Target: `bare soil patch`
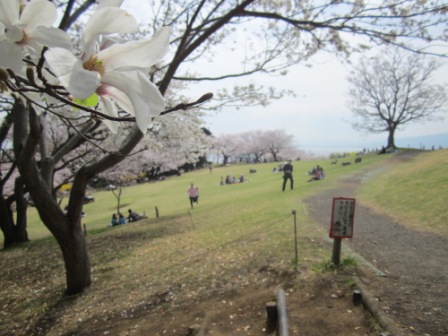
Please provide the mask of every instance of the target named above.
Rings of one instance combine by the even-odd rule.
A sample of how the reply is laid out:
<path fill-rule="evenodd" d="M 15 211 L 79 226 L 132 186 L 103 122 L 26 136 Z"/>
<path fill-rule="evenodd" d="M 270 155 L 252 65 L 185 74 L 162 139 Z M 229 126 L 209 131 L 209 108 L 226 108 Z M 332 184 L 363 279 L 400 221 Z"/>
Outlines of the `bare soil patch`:
<path fill-rule="evenodd" d="M 260 287 L 253 284 L 246 288 L 224 290 L 180 304 L 174 301 L 181 299 L 174 297 L 180 295 L 169 292 L 162 293 L 150 304 L 134 310 L 127 315 L 101 321 L 93 320 L 88 320 L 78 326 L 77 330 L 71 330 L 63 335 L 151 335 L 155 336 L 168 335 L 189 335 L 192 327 L 201 335 L 215 335 L 219 336 L 238 335 L 275 335 L 272 331 L 267 330 L 265 303 L 275 299 L 276 287 Z M 374 326 L 368 313 L 360 306 L 354 306 L 352 302 L 352 290 L 343 275 L 327 274 L 301 285 L 293 284 L 286 289 L 288 316 L 291 335 L 336 335 L 345 336 L 374 335 Z M 293 278 L 289 279 L 294 282 Z"/>
<path fill-rule="evenodd" d="M 153 336 L 172 335 L 185 336 L 190 334 L 189 329 L 192 325 L 197 325 L 204 335 L 272 335 L 266 328 L 266 303 L 275 299 L 278 288 L 283 288 L 287 294 L 287 308 L 291 335 L 330 335 L 341 336 L 378 335 L 377 330 L 368 313 L 360 306 L 354 306 L 352 302 L 352 276 L 356 270 L 353 266 L 340 270 L 330 271 L 314 271 L 302 265 L 300 272 L 294 271 L 291 266 L 284 263 L 254 263 L 247 267 L 244 262 L 203 281 L 180 283 L 174 275 L 161 286 L 147 287 L 142 283 L 141 290 L 126 290 L 127 286 L 134 286 L 134 282 L 143 280 L 133 278 L 95 280 L 93 285 L 83 295 L 67 298 L 62 295 L 64 284 L 62 264 L 58 262 L 50 264 L 49 260 L 59 260 L 58 246 L 45 244 L 44 248 L 38 246 L 30 247 L 29 251 L 16 250 L 17 255 L 8 261 L 16 264 L 8 267 L 0 263 L 0 275 L 2 279 L 0 324 L 1 336 L 32 335 L 149 335 Z M 111 239 L 94 237 L 92 242 L 96 251 L 103 249 L 112 256 Z M 139 238 L 132 235 L 120 237 L 122 248 Z M 116 277 L 120 272 L 107 266 L 96 271 Z M 329 243 L 322 240 L 313 243 L 324 246 Z M 94 264 L 94 268 L 100 268 L 101 264 Z M 153 273 L 148 279 L 159 276 Z"/>

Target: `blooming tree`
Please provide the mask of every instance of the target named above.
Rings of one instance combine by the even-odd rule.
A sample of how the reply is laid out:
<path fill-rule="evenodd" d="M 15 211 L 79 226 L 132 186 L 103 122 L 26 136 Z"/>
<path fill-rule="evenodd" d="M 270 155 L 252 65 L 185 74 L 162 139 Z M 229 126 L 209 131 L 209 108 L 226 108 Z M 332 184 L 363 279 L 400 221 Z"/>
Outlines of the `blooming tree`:
<path fill-rule="evenodd" d="M 260 130 L 255 130 L 242 133 L 241 136 L 243 140 L 244 148 L 245 153 L 252 155 L 254 158 L 254 163 L 260 163 L 262 158 L 268 151 L 268 150 L 262 141 L 263 137 L 264 131 Z"/>
<path fill-rule="evenodd" d="M 268 152 L 271 154 L 274 161 L 279 161 L 282 152 L 289 153 L 294 147 L 294 138 L 291 134 L 287 134 L 285 130 L 279 129 L 277 130 L 268 130 L 263 132 L 261 137 L 260 142 L 266 150 Z"/>
<path fill-rule="evenodd" d="M 272 157 L 272 161 L 278 161 L 281 159 L 287 159 L 299 157 L 299 151 L 297 147 L 294 143 L 294 137 L 286 132 L 287 131 L 281 129 L 279 130 L 257 130 L 238 133 L 221 135 L 216 137 L 215 148 L 223 157 L 226 163 L 232 156 L 243 155 L 247 155 L 253 158 L 253 163 L 260 163 L 262 157 Z"/>
<path fill-rule="evenodd" d="M 216 137 L 213 144 L 213 149 L 218 155 L 222 155 L 223 159 L 222 165 L 228 164 L 230 158 L 239 154 L 244 154 L 244 145 L 243 140 L 240 134 L 235 133 L 233 134 L 222 134 Z"/>
<path fill-rule="evenodd" d="M 25 45 L 22 39 L 8 37 L 0 44 L 3 48 L 5 43 L 15 43 L 23 54 L 30 57 L 27 62 L 27 71 L 6 64 L 8 72 L 2 71 L 6 86 L 17 96 L 12 112 L 14 124 L 14 145 L 17 165 L 43 221 L 58 241 L 65 261 L 68 293 L 78 293 L 90 284 L 90 264 L 80 222 L 83 196 L 89 179 L 124 159 L 140 140 L 151 122 L 152 117 L 164 110 L 164 100 L 159 90 L 149 81 L 148 72 L 150 67 L 162 59 L 168 48 L 169 28 L 163 29 L 151 39 L 107 46 L 101 37 L 114 33 L 127 33 L 138 27 L 134 19 L 114 2 L 103 1 L 88 21 L 81 42 L 82 49 L 79 56 L 74 56 L 69 50 L 45 44 L 39 39 L 32 48 Z M 85 116 L 85 111 L 98 118 L 113 132 L 118 129 L 113 122 L 121 120 L 117 107 L 131 117 L 123 120 L 136 120 L 135 136 L 124 140 L 118 152 L 107 154 L 100 159 L 83 165 L 76 171 L 67 209 L 67 214 L 63 212 L 53 195 L 53 176 L 56 163 L 61 159 L 55 156 L 64 156 L 84 142 L 84 138 L 97 128 L 100 121 Z M 44 110 L 57 113 L 53 100 L 79 108 L 69 112 L 71 116 L 63 116 L 68 123 L 73 118 L 84 121 L 76 123 L 77 133 L 54 155 L 50 155 L 46 146 L 42 146 L 42 140 L 46 139 L 45 125 L 39 115 Z M 36 7 L 42 0 L 25 3 L 25 7 L 18 1 L 3 2 L 5 14 L 2 19 L 6 36 L 16 27 L 26 36 L 34 26 L 17 24 L 14 19 L 17 15 L 25 20 L 40 11 Z M 36 93 L 45 96 L 45 104 L 41 103 Z M 45 5 L 55 6 L 45 0 Z M 66 35 L 60 30 L 59 36 Z M 26 78 L 20 75 L 25 72 Z M 36 157 L 38 147 L 40 151 Z"/>

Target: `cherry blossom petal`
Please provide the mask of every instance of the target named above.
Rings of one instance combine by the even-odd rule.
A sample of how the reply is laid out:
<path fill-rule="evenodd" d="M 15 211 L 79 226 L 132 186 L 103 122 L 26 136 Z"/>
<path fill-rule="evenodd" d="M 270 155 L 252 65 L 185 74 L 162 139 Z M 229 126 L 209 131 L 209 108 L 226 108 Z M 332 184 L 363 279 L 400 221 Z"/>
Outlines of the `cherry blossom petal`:
<path fill-rule="evenodd" d="M 98 8 L 111 7 L 119 7 L 122 5 L 123 1 L 124 0 L 100 0 L 98 6 Z"/>
<path fill-rule="evenodd" d="M 28 2 L 20 16 L 20 24 L 26 27 L 25 30 L 29 32 L 35 29 L 40 26 L 52 26 L 57 18 L 57 12 L 56 8 L 54 4 L 46 0 L 33 0 L 35 1 Z"/>
<path fill-rule="evenodd" d="M 82 38 L 82 44 L 83 50 L 87 51 L 89 56 L 92 49 L 92 46 L 96 40 L 98 35 L 106 35 L 116 33 L 131 33 L 137 31 L 138 27 L 138 24 L 135 18 L 126 11 L 122 9 L 114 7 L 104 7 L 95 11 L 86 24 Z"/>
<path fill-rule="evenodd" d="M 114 69 L 125 68 L 129 69 L 142 68 L 148 69 L 162 59 L 168 51 L 171 28 L 169 27 L 164 27 L 158 31 L 152 39 L 148 39 L 128 42 L 123 44 L 116 44 L 99 52 L 98 57 L 103 60 L 107 69 Z"/>
<path fill-rule="evenodd" d="M 51 47 L 58 47 L 66 49 L 71 49 L 72 47 L 70 36 L 62 30 L 50 27 L 40 27 L 29 33 L 27 43 L 34 43 Z"/>
<path fill-rule="evenodd" d="M 157 87 L 149 81 L 148 77 L 143 73 L 139 71 L 134 71 L 120 72 L 116 71 L 107 73 L 102 77 L 102 82 L 115 87 L 123 92 L 128 96 L 132 103 L 133 110 L 133 114 L 135 114 L 137 124 L 142 133 L 146 133 L 153 117 L 160 114 L 164 109 L 165 104 L 163 97 Z"/>
<path fill-rule="evenodd" d="M 109 85 L 103 84 L 98 88 L 97 92 L 101 96 L 99 97 L 107 96 L 111 98 L 123 111 L 125 111 L 130 114 L 135 115 L 132 103 L 129 98 L 125 93 L 114 87 Z"/>
<path fill-rule="evenodd" d="M 19 8 L 20 10 L 19 2 L 16 0 L 1 0 L 0 3 L 0 20 L 6 27 L 15 25 L 19 23 Z"/>
<path fill-rule="evenodd" d="M 22 74 L 23 68 L 23 50 L 20 46 L 15 43 L 12 43 L 8 41 L 4 41 L 0 43 L 0 66 L 11 69 L 17 74 Z"/>
<path fill-rule="evenodd" d="M 5 36 L 10 42 L 18 42 L 22 41 L 24 34 L 22 30 L 16 26 L 9 26 L 6 31 Z"/>
<path fill-rule="evenodd" d="M 92 95 L 96 90 L 100 84 L 100 75 L 98 72 L 85 70 L 81 61 L 77 58 L 68 50 L 61 48 L 51 48 L 46 52 L 45 57 L 51 70 L 68 92 L 76 98 L 84 99 Z"/>
<path fill-rule="evenodd" d="M 116 117 L 118 116 L 116 107 L 112 100 L 109 97 L 105 96 L 100 96 L 101 101 L 103 108 L 103 113 L 112 117 Z M 118 132 L 119 124 L 119 122 L 110 120 L 108 119 L 103 119 L 104 124 L 108 127 L 111 132 L 115 134 Z"/>

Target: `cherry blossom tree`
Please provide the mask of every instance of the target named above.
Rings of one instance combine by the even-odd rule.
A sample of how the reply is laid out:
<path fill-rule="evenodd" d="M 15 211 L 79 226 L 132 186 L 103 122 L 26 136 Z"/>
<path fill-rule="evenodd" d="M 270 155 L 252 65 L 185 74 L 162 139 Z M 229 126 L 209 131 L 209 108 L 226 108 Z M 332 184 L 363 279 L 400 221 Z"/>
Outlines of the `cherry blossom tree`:
<path fill-rule="evenodd" d="M 240 134 L 235 133 L 233 134 L 222 134 L 218 136 L 214 139 L 213 148 L 215 152 L 223 157 L 222 165 L 225 165 L 229 163 L 229 159 L 233 156 L 239 154 L 243 154 L 244 149 L 244 145 L 243 140 Z"/>
<path fill-rule="evenodd" d="M 26 53 L 31 55 L 25 77 L 20 76 L 21 70 L 8 65 L 8 72 L 3 71 L 4 82 L 10 90 L 21 95 L 15 102 L 12 112 L 14 124 L 14 146 L 17 165 L 42 220 L 59 243 L 66 266 L 67 293 L 78 293 L 90 284 L 90 264 L 80 222 L 83 196 L 89 179 L 124 159 L 141 139 L 153 116 L 163 111 L 164 101 L 161 94 L 147 76 L 150 67 L 162 58 L 167 49 L 169 30 L 165 29 L 150 39 L 103 47 L 100 52 L 97 37 L 115 33 L 129 33 L 131 29 L 137 27 L 132 17 L 111 2 L 103 1 L 86 24 L 81 43 L 82 51 L 78 59 L 67 50 L 55 46 L 47 50 L 44 44 L 34 44 L 27 50 L 19 36 L 11 40 L 17 47 L 18 54 Z M 83 165 L 76 171 L 66 213 L 62 211 L 53 194 L 53 177 L 56 161 L 87 140 L 87 136 L 102 122 L 82 115 L 84 111 L 107 120 L 104 124 L 113 132 L 117 130 L 114 122 L 124 120 L 136 121 L 135 131 L 138 136 L 125 138 L 119 152 L 110 152 L 101 158 Z M 46 137 L 40 113 L 49 108 L 39 102 L 39 93 L 48 96 L 47 102 L 55 100 L 80 109 L 68 116 L 60 116 L 78 130 L 55 155 L 49 155 L 48 147 L 42 144 Z M 32 1 L 21 8 L 18 1 L 9 1 L 2 18 L 7 33 L 17 25 L 19 30 L 25 26 L 16 23 L 15 16 L 26 18 L 38 15 L 39 10 Z M 132 118 L 121 118 L 116 106 L 130 114 Z M 90 108 L 101 103 L 102 113 Z M 52 106 L 51 113 L 58 113 Z"/>
<path fill-rule="evenodd" d="M 252 131 L 248 131 L 241 134 L 243 141 L 244 147 L 244 151 L 248 154 L 252 155 L 254 158 L 254 163 L 260 163 L 262 158 L 268 151 L 266 147 L 262 142 L 263 136 L 263 130 L 254 130 Z"/>
<path fill-rule="evenodd" d="M 266 150 L 268 152 L 272 155 L 273 161 L 277 162 L 281 157 L 281 153 L 290 153 L 294 148 L 294 138 L 291 134 L 287 134 L 285 130 L 280 129 L 276 130 L 268 130 L 261 133 L 262 134 L 260 142 Z"/>

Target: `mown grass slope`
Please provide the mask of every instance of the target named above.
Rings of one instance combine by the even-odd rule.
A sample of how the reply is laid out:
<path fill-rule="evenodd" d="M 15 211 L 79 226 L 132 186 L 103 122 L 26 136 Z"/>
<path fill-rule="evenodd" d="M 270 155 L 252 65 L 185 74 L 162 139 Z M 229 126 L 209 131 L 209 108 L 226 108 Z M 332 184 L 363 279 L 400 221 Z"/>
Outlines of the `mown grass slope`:
<path fill-rule="evenodd" d="M 379 211 L 400 219 L 401 224 L 423 231 L 441 234 L 448 236 L 448 149 L 424 152 L 405 162 L 395 162 L 393 167 L 363 186 L 359 195 L 363 202 Z"/>

